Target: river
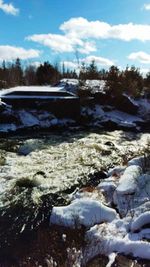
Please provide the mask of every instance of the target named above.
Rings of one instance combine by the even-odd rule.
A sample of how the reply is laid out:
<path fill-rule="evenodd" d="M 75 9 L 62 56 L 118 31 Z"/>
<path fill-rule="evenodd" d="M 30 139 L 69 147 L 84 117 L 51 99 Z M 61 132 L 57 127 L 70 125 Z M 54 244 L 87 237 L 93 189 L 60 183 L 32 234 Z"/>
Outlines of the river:
<path fill-rule="evenodd" d="M 143 141 L 147 136 L 147 134 L 118 131 L 108 132 L 92 131 L 72 131 L 60 132 L 49 134 L 37 134 L 37 136 L 21 136 L 6 138 L 2 138 L 0 144 L 0 236 L 0 248 L 7 250 L 7 248 L 13 246 L 18 239 L 25 233 L 30 233 L 36 229 L 42 223 L 49 220 L 50 213 L 53 205 L 63 205 L 69 201 L 68 196 L 75 190 L 85 185 L 90 181 L 93 182 L 97 178 L 96 174 L 99 174 L 98 180 L 102 179 L 108 169 L 120 164 L 125 164 L 127 159 L 138 153 Z"/>

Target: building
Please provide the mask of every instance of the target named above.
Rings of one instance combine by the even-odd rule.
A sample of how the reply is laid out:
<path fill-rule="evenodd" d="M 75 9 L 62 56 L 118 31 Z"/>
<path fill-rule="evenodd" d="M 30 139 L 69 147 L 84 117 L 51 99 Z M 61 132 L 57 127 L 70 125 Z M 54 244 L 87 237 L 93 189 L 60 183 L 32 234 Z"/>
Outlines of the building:
<path fill-rule="evenodd" d="M 80 116 L 80 102 L 78 97 L 72 93 L 68 92 L 62 87 L 37 86 L 33 86 L 29 87 L 21 86 L 22 87 L 17 87 L 9 89 L 3 90 L 1 91 L 0 95 L 1 101 L 2 101 L 8 105 L 11 105 L 14 110 L 19 109 L 33 109 L 44 110 L 48 111 L 52 113 L 59 118 L 66 118 L 64 117 L 76 119 Z"/>

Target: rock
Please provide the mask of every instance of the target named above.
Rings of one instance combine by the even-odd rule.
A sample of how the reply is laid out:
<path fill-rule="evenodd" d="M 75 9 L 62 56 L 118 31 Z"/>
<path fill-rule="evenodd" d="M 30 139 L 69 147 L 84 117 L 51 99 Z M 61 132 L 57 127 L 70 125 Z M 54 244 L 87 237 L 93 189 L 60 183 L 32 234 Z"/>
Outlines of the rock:
<path fill-rule="evenodd" d="M 8 124 L 9 122 L 9 124 L 13 123 L 16 124 L 20 124 L 20 121 L 17 115 L 15 117 L 15 114 L 11 113 L 11 114 L 6 112 L 2 112 L 1 114 L 0 112 L 0 123 L 3 124 Z"/>
<path fill-rule="evenodd" d="M 107 143 L 106 141 L 104 145 L 114 147 L 114 146 L 113 142 L 109 141 L 107 141 Z"/>
<path fill-rule="evenodd" d="M 130 259 L 129 257 L 121 255 L 117 255 L 116 259 L 113 265 L 111 266 L 114 267 L 148 267 L 149 265 L 148 266 L 148 261 L 144 260 L 140 262 L 136 261 L 138 260 Z"/>
<path fill-rule="evenodd" d="M 104 256 L 106 255 L 101 255 L 99 256 L 98 256 L 91 260 L 86 264 L 86 267 L 106 267 L 106 266 L 108 262 L 108 257 Z"/>
<path fill-rule="evenodd" d="M 106 94 L 98 92 L 99 93 L 95 93 L 94 97 L 95 103 L 96 104 L 104 105 L 113 106 L 117 109 L 124 112 L 134 115 L 138 113 L 138 106 L 131 101 L 126 95 L 114 96 L 115 97 L 108 95 L 110 94 Z"/>
<path fill-rule="evenodd" d="M 111 103 L 109 104 L 112 104 L 115 108 L 119 110 L 130 114 L 135 115 L 138 113 L 138 106 L 131 101 L 127 96 L 123 95 L 122 95 L 118 97 L 115 97 L 113 98 Z"/>
<path fill-rule="evenodd" d="M 119 128 L 117 123 L 110 120 L 106 120 L 108 121 L 101 122 L 101 125 L 107 130 L 111 130 L 109 131 L 115 130 Z"/>

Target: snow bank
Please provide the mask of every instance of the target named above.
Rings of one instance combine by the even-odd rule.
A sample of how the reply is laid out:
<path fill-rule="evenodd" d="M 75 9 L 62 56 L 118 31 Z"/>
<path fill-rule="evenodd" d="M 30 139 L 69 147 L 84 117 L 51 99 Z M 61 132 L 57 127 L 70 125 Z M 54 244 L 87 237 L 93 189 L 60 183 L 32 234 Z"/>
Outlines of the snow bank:
<path fill-rule="evenodd" d="M 132 159 L 128 162 L 128 166 L 137 165 L 141 167 L 141 169 L 144 165 L 144 160 L 145 160 L 144 156 L 140 156 L 142 157 L 136 157 Z"/>
<path fill-rule="evenodd" d="M 136 232 L 134 231 L 140 230 L 140 227 L 141 229 L 144 225 L 149 224 L 150 224 L 150 211 L 146 212 L 145 213 L 140 215 L 139 217 L 134 220 L 134 222 L 132 222 L 131 227 L 131 231 Z"/>
<path fill-rule="evenodd" d="M 110 208 L 95 200 L 92 200 L 88 198 L 83 198 L 85 199 L 77 199 L 70 204 L 70 205 L 63 207 L 54 207 L 50 218 L 50 223 L 53 224 L 62 225 L 72 227 L 78 227 L 81 225 L 83 225 L 87 227 L 90 227 L 98 223 L 106 222 L 104 221 L 110 222 L 115 219 L 117 215 L 116 211 Z"/>
<path fill-rule="evenodd" d="M 135 193 L 137 186 L 138 180 L 141 174 L 141 169 L 140 167 L 136 165 L 132 165 L 132 166 L 127 167 L 124 173 L 121 177 L 119 183 L 119 184 L 116 190 L 118 194 L 131 194 Z"/>
<path fill-rule="evenodd" d="M 116 110 L 113 111 L 107 112 L 106 113 L 106 114 L 108 118 L 109 119 L 117 123 L 118 123 L 123 126 L 131 127 L 136 126 L 136 122 L 139 121 L 144 121 L 138 116 L 130 115 L 124 112 Z"/>
<path fill-rule="evenodd" d="M 116 167 L 108 172 L 109 177 L 100 182 L 100 183 L 96 188 L 97 191 L 103 195 L 103 202 L 107 203 L 108 207 L 104 205 L 98 200 L 93 200 L 92 197 L 85 197 L 80 191 L 73 197 L 76 197 L 71 204 L 65 207 L 54 207 L 49 221 L 53 224 L 63 225 L 71 227 L 75 227 L 83 225 L 89 228 L 86 233 L 87 246 L 85 248 L 83 258 L 84 264 L 96 256 L 100 254 L 108 256 L 113 255 L 108 264 L 108 267 L 115 258 L 115 254 L 119 253 L 143 259 L 150 259 L 150 244 L 148 241 L 150 237 L 150 230 L 148 225 L 150 224 L 150 174 L 142 171 L 144 170 L 140 166 L 141 158 L 138 157 L 129 162 L 127 167 Z M 110 207 L 112 203 L 116 204 L 118 215 L 115 210 Z M 147 226 L 147 229 L 140 229 L 144 226 Z M 94 196 L 94 190 L 90 194 Z M 119 217 L 120 214 L 121 220 Z"/>
<path fill-rule="evenodd" d="M 114 220 L 112 223 L 109 223 L 101 225 L 96 225 L 91 228 L 87 233 L 86 237 L 88 241 L 88 246 L 86 250 L 87 260 L 88 260 L 94 257 L 99 254 L 104 254 L 108 256 L 112 253 L 121 253 L 126 255 L 130 255 L 144 259 L 150 259 L 150 243 L 145 241 L 137 240 L 135 241 L 132 235 L 129 236 L 126 231 L 120 223 L 120 227 L 118 222 Z"/>

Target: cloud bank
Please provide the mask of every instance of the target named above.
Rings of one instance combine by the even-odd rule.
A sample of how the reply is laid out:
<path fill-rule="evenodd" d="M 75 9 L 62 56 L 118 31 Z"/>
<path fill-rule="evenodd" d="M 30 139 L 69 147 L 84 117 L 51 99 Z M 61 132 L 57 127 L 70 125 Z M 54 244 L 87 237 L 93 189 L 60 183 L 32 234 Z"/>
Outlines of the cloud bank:
<path fill-rule="evenodd" d="M 36 58 L 40 56 L 41 52 L 42 51 L 31 49 L 25 49 L 21 47 L 19 47 L 4 45 L 6 46 L 0 46 L 0 61 L 6 60 L 7 61 L 16 60 L 14 59 L 19 58 L 23 60 L 27 59 Z"/>
<path fill-rule="evenodd" d="M 61 53 L 68 52 L 73 52 L 78 51 L 82 54 L 89 54 L 93 52 L 97 51 L 95 41 L 105 39 L 116 39 L 128 42 L 133 40 L 144 41 L 150 41 L 150 25 L 145 24 L 132 24 L 134 23 L 125 24 L 111 25 L 105 22 L 97 20 L 98 21 L 88 21 L 87 19 L 80 17 L 76 18 L 72 18 L 60 25 L 60 29 L 62 32 L 62 34 L 54 34 L 50 33 L 46 34 L 36 34 L 26 37 L 26 40 L 33 41 L 41 44 L 50 48 L 55 52 Z"/>
<path fill-rule="evenodd" d="M 150 54 L 148 54 L 142 51 L 138 51 L 140 52 L 135 52 L 131 53 L 128 57 L 128 59 L 133 60 L 139 61 L 141 63 L 146 64 L 150 64 Z"/>

